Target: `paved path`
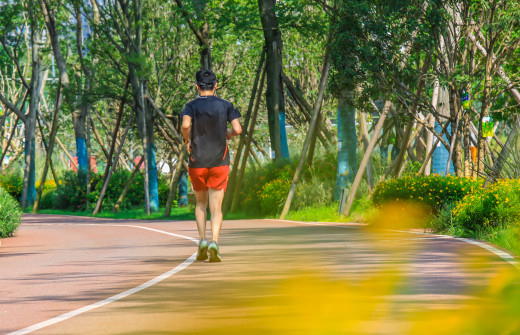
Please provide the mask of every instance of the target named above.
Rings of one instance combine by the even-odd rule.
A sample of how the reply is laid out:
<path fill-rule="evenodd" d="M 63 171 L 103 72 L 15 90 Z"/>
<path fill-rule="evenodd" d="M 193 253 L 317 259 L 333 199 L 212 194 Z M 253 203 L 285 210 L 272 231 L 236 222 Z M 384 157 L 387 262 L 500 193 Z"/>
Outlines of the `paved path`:
<path fill-rule="evenodd" d="M 341 307 L 341 313 L 359 312 L 362 306 L 352 303 L 357 299 L 366 302 L 369 295 L 375 301 L 390 304 L 394 319 L 411 310 L 457 308 L 476 300 L 486 288 L 490 277 L 513 266 L 496 255 L 478 246 L 456 240 L 432 238 L 428 235 L 403 232 L 371 230 L 361 226 L 313 225 L 293 222 L 269 220 L 225 221 L 221 237 L 222 263 L 192 262 L 196 246 L 192 239 L 197 237 L 195 222 L 116 220 L 44 215 L 26 215 L 16 237 L 2 240 L 0 251 L 0 334 L 7 334 L 35 325 L 33 334 L 164 334 L 202 332 L 208 329 L 243 329 L 268 327 L 258 320 L 274 320 L 281 315 L 289 315 L 299 309 L 314 309 L 313 318 L 322 308 Z M 367 323 L 372 333 L 392 333 L 398 325 L 386 319 L 375 326 Z M 291 327 L 310 327 L 304 322 L 296 321 Z M 289 327 L 286 322 L 279 321 L 281 327 Z M 144 288 L 139 286 L 155 278 Z"/>

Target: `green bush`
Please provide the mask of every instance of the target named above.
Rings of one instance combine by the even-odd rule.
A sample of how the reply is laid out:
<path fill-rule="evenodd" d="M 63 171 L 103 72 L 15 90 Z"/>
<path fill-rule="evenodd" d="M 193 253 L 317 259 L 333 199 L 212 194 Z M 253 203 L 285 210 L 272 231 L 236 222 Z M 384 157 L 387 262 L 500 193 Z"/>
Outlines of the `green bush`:
<path fill-rule="evenodd" d="M 22 212 L 20 207 L 18 203 L 7 191 L 0 187 L 0 238 L 10 237 L 17 229 L 21 221 L 22 216 Z"/>
<path fill-rule="evenodd" d="M 243 179 L 240 205 L 242 209 L 249 213 L 273 214 L 279 212 L 284 204 L 290 188 L 291 182 L 294 176 L 295 168 L 298 162 L 298 156 L 291 161 L 276 161 L 263 165 L 260 169 L 248 171 Z M 292 205 L 292 209 L 298 209 L 320 205 L 330 205 L 333 201 L 333 193 L 336 176 L 336 158 L 334 154 L 328 153 L 315 159 L 311 168 L 305 167 L 299 183 L 298 183 Z"/>
<path fill-rule="evenodd" d="M 310 175 L 298 183 L 296 188 L 295 195 L 291 208 L 297 210 L 310 207 L 315 207 L 330 206 L 333 202 L 333 198 L 335 183 L 335 175 L 328 178 L 330 179 L 323 178 L 323 175 Z"/>
<path fill-rule="evenodd" d="M 455 207 L 452 212 L 455 224 L 463 230 L 463 234 L 467 236 L 474 236 L 482 231 L 515 225 L 520 222 L 520 179 L 510 179 L 508 180 L 500 180 L 493 184 L 485 188 L 481 188 L 465 196 Z"/>
<path fill-rule="evenodd" d="M 22 192 L 23 186 L 23 177 L 18 173 L 7 173 L 3 174 L 0 174 L 0 186 L 12 196 L 16 199 L 21 199 Z"/>
<path fill-rule="evenodd" d="M 86 205 L 86 186 L 83 181 L 85 177 L 72 171 L 67 171 L 63 175 L 60 187 L 43 195 L 42 204 L 42 208 L 52 208 L 79 211 L 87 210 Z M 125 185 L 131 176 L 131 172 L 126 170 L 119 170 L 112 174 L 103 201 L 102 210 L 111 210 L 122 192 Z M 122 209 L 127 209 L 135 207 L 142 207 L 144 202 L 144 177 L 139 173 L 132 183 L 120 207 Z M 96 204 L 102 188 L 103 182 L 103 173 L 93 173 L 91 179 L 89 198 L 88 197 L 89 206 L 88 210 L 92 210 Z M 161 206 L 165 205 L 169 189 L 166 177 L 160 176 L 158 189 L 159 193 L 159 201 Z"/>
<path fill-rule="evenodd" d="M 61 181 L 60 186 L 55 190 L 56 194 L 52 194 L 53 192 L 46 194 L 47 197 L 56 201 L 51 208 L 59 209 L 82 210 L 86 210 L 86 186 L 84 182 L 86 176 L 82 175 L 78 177 L 78 173 L 69 170 L 64 172 Z M 46 202 L 50 200 L 46 200 Z"/>
<path fill-rule="evenodd" d="M 456 177 L 451 175 L 445 176 L 435 174 L 428 176 L 407 176 L 397 179 L 392 179 L 381 182 L 376 186 L 372 195 L 373 203 L 378 207 L 387 202 L 400 201 L 415 202 L 427 207 L 433 213 L 437 213 L 448 204 L 459 201 L 465 196 L 476 191 L 482 185 L 482 181 L 469 178 Z"/>
<path fill-rule="evenodd" d="M 47 189 L 44 188 L 40 201 L 39 205 L 39 209 L 57 209 L 56 203 L 57 204 L 58 204 L 60 200 L 59 201 L 57 189 L 56 187 Z"/>
<path fill-rule="evenodd" d="M 241 208 L 250 213 L 265 213 L 266 209 L 268 213 L 278 211 L 278 205 L 274 208 L 261 207 L 261 201 L 263 197 L 264 204 L 271 202 L 279 202 L 281 199 L 272 199 L 267 195 L 266 197 L 264 192 L 268 192 L 273 190 L 265 190 L 264 187 L 265 186 L 278 178 L 287 179 L 294 174 L 294 164 L 287 161 L 276 161 L 263 165 L 260 169 L 247 171 L 243 179 L 241 191 Z M 283 187 L 283 183 L 278 182 L 273 185 L 279 185 Z M 282 191 L 288 192 L 288 188 L 283 188 Z M 286 193 L 282 196 L 285 197 Z"/>
<path fill-rule="evenodd" d="M 122 192 L 123 188 L 130 177 L 131 172 L 126 170 L 118 170 L 111 176 L 103 201 L 102 210 L 111 210 Z M 132 183 L 121 205 L 121 209 L 127 209 L 136 206 L 143 206 L 144 202 L 144 180 L 143 176 L 138 174 Z M 93 208 L 98 200 L 103 184 L 103 173 L 93 174 L 91 182 L 91 192 L 89 196 L 89 203 L 91 203 L 91 208 Z"/>
<path fill-rule="evenodd" d="M 263 212 L 268 213 L 273 213 L 279 211 L 283 205 L 290 189 L 291 185 L 291 180 L 281 177 L 273 180 L 264 185 L 261 190 L 260 195 L 260 206 Z"/>

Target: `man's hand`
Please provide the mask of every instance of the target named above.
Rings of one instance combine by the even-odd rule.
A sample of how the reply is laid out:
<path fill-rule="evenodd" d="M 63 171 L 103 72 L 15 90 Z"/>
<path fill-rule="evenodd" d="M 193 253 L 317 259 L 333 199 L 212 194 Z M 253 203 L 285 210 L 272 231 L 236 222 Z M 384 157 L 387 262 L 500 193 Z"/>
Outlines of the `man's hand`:
<path fill-rule="evenodd" d="M 230 139 L 235 136 L 237 136 L 241 134 L 242 133 L 242 129 L 240 124 L 238 118 L 231 121 L 232 128 L 227 130 L 226 138 L 229 140 Z"/>

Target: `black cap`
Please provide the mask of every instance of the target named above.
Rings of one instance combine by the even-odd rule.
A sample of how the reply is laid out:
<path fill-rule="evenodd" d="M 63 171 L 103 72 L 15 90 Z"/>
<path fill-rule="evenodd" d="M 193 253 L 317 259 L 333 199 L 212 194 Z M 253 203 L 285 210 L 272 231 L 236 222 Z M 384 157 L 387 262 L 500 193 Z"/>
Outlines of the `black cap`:
<path fill-rule="evenodd" d="M 212 90 L 215 86 L 217 82 L 215 73 L 209 70 L 201 70 L 196 73 L 196 81 L 198 86 L 203 90 Z"/>

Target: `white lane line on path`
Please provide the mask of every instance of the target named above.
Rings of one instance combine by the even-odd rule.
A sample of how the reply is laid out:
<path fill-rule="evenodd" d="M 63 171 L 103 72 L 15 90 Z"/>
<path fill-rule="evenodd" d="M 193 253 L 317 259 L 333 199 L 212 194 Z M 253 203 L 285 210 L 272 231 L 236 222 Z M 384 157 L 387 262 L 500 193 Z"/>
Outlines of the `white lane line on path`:
<path fill-rule="evenodd" d="M 138 286 L 98 302 L 77 309 L 63 314 L 56 317 L 8 334 L 6 335 L 22 335 L 30 333 L 66 320 L 87 312 L 98 308 L 127 297 L 152 286 L 164 280 L 185 269 L 195 261 L 197 252 L 196 252 L 187 259 L 185 261 L 174 268 Z M 198 243 L 198 240 L 191 237 L 142 226 L 128 225 L 87 224 L 68 224 L 74 226 L 82 225 L 101 226 L 105 227 L 109 226 L 116 227 L 128 227 L 148 230 L 172 236 L 179 237 Z"/>
<path fill-rule="evenodd" d="M 463 241 L 467 243 L 479 246 L 497 255 L 515 267 L 519 269 L 520 269 L 520 264 L 515 257 L 501 250 L 487 244 L 477 241 L 469 239 L 463 238 L 454 238 L 454 239 Z"/>
<path fill-rule="evenodd" d="M 419 234 L 431 236 L 432 238 L 439 239 L 448 239 L 465 242 L 482 248 L 496 255 L 504 260 L 516 268 L 520 269 L 520 263 L 515 257 L 508 253 L 485 243 L 478 241 L 466 238 L 459 238 L 447 235 L 432 234 L 425 232 L 418 232 L 402 230 L 392 230 L 388 229 L 388 231 L 407 233 L 414 234 Z"/>
<path fill-rule="evenodd" d="M 412 234 L 427 235 L 428 237 L 413 239 L 410 240 L 429 239 L 446 239 L 465 242 L 482 248 L 494 254 L 518 269 L 520 269 L 520 263 L 515 257 L 508 253 L 492 246 L 478 241 L 465 238 L 459 238 L 447 235 L 431 234 L 432 233 L 401 230 L 383 229 L 383 230 L 395 232 L 407 233 Z M 325 222 L 315 222 L 293 221 L 289 220 L 269 219 L 263 219 L 269 221 L 274 221 L 291 222 L 304 224 L 309 225 L 323 226 L 327 226 L 343 228 L 359 228 L 366 225 L 354 223 L 355 224 L 334 224 L 336 223 L 329 224 Z"/>

